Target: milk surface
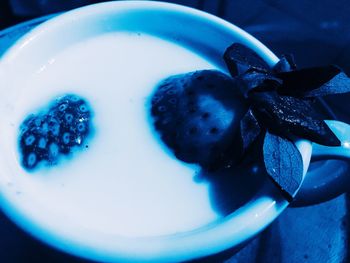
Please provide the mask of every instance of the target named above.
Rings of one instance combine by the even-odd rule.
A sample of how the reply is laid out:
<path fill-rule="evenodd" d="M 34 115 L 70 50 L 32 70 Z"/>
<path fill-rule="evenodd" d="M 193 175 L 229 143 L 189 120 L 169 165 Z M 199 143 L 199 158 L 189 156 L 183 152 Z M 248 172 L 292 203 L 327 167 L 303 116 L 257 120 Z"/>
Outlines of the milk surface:
<path fill-rule="evenodd" d="M 63 158 L 58 165 L 40 169 L 30 174 L 22 168 L 20 174 L 15 174 L 14 183 L 21 187 L 21 198 L 30 198 L 45 209 L 57 215 L 57 220 L 67 220 L 81 225 L 90 230 L 131 237 L 163 235 L 192 230 L 212 222 L 221 217 L 214 210 L 211 203 L 208 183 L 193 180 L 200 168 L 195 165 L 189 165 L 175 159 L 171 152 L 163 145 L 153 127 L 150 115 L 150 97 L 156 86 L 161 80 L 171 75 L 202 69 L 217 69 L 215 65 L 186 48 L 156 37 L 144 34 L 128 33 L 108 33 L 71 46 L 53 57 L 28 79 L 21 83 L 23 90 L 15 103 L 16 109 L 14 125 L 18 127 L 28 114 L 35 113 L 46 107 L 56 97 L 72 93 L 83 97 L 89 102 L 94 113 L 92 124 L 95 129 L 88 142 L 89 148 L 76 152 L 68 158 Z M 18 153 L 18 164 L 20 167 L 20 157 Z M 18 142 L 13 142 L 15 148 Z"/>

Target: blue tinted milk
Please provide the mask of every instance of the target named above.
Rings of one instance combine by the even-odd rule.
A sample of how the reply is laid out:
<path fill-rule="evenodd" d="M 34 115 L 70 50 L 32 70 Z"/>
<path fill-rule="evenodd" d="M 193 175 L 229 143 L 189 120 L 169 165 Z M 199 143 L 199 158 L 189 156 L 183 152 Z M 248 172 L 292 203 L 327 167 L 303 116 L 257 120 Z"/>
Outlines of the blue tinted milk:
<path fill-rule="evenodd" d="M 159 139 L 153 128 L 149 106 L 150 97 L 158 82 L 171 75 L 195 70 L 216 68 L 210 62 L 187 49 L 156 37 L 142 34 L 114 33 L 100 36 L 69 47 L 50 59 L 47 64 L 39 69 L 24 86 L 23 91 L 18 99 L 15 125 L 19 125 L 28 114 L 36 112 L 59 96 L 72 92 L 83 97 L 89 102 L 94 113 L 92 121 L 94 133 L 88 142 L 89 148 L 76 152 L 68 158 L 63 157 L 58 165 L 40 169 L 30 174 L 22 169 L 15 182 L 22 185 L 22 198 L 31 197 L 39 206 L 48 207 L 57 215 L 57 220 L 71 220 L 91 230 L 126 236 L 148 236 L 170 234 L 191 230 L 206 225 L 219 217 L 214 211 L 210 203 L 209 186 L 204 182 L 196 183 L 194 178 L 199 169 L 196 165 L 188 165 L 175 159 Z"/>

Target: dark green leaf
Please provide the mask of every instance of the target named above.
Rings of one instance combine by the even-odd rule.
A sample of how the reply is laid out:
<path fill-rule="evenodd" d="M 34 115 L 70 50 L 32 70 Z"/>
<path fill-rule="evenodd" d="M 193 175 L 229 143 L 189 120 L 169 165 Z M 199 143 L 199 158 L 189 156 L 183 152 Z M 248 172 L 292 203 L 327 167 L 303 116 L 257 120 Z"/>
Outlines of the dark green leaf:
<path fill-rule="evenodd" d="M 263 148 L 263 152 L 265 167 L 267 172 L 272 179 L 281 189 L 286 195 L 288 200 L 291 201 L 295 195 L 300 186 L 302 182 L 303 172 L 303 162 L 302 157 L 299 151 L 296 147 L 294 143 L 288 140 L 278 136 L 272 134 L 267 132 L 265 136 Z"/>
<path fill-rule="evenodd" d="M 323 85 L 319 88 L 312 90 L 304 94 L 304 97 L 311 97 L 324 96 L 333 94 L 337 94 L 346 93 L 350 92 L 350 80 L 344 72 L 341 72 L 338 74 L 329 81 Z"/>
<path fill-rule="evenodd" d="M 290 54 L 285 54 L 287 55 L 282 55 L 282 56 L 278 63 L 273 67 L 273 71 L 276 72 L 288 72 L 294 70 L 296 70 L 296 65 L 294 59 L 294 57 Z"/>
<path fill-rule="evenodd" d="M 258 122 L 255 117 L 251 109 L 250 108 L 241 120 L 240 125 L 240 129 L 242 138 L 243 146 L 243 152 L 245 152 L 249 147 L 256 139 L 259 135 L 261 131 L 261 129 Z"/>
<path fill-rule="evenodd" d="M 282 80 L 279 79 L 268 73 L 251 69 L 246 72 L 238 77 L 238 80 L 240 80 L 240 88 L 245 97 L 246 95 L 247 97 L 247 93 L 253 91 L 267 91 L 276 90 L 281 84 L 282 86 Z"/>
<path fill-rule="evenodd" d="M 268 65 L 257 53 L 246 46 L 242 44 L 238 43 L 234 43 L 226 49 L 223 57 L 226 64 L 230 72 L 233 77 L 245 72 L 247 70 L 252 68 L 261 71 L 268 71 L 271 69 Z"/>
<path fill-rule="evenodd" d="M 249 96 L 254 114 L 260 123 L 261 123 L 270 131 L 276 134 L 280 134 L 286 137 L 290 136 L 291 134 L 310 140 L 319 144 L 330 146 L 340 146 L 340 141 L 339 140 L 313 108 L 310 101 L 299 99 L 294 97 L 284 96 L 280 96 L 275 92 L 265 92 L 261 93 L 255 92 L 250 92 Z"/>
<path fill-rule="evenodd" d="M 275 75 L 283 80 L 283 85 L 277 90 L 280 94 L 307 98 L 308 97 L 324 96 L 334 94 L 338 94 L 343 93 L 350 92 L 350 80 L 342 70 L 335 66 L 331 65 L 330 66 L 309 68 L 288 72 L 282 72 Z"/>

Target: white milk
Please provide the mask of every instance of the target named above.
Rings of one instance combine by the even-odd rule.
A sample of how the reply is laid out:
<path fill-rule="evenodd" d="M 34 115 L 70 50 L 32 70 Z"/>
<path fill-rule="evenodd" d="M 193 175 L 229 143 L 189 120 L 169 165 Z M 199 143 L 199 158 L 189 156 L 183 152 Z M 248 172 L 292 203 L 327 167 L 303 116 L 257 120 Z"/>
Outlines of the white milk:
<path fill-rule="evenodd" d="M 22 186 L 21 198 L 30 198 L 53 213 L 57 214 L 57 220 L 70 220 L 92 230 L 127 236 L 142 236 L 170 234 L 194 229 L 212 222 L 220 217 L 213 209 L 210 203 L 209 188 L 206 182 L 195 183 L 194 177 L 200 168 L 194 165 L 188 165 L 175 159 L 169 151 L 163 146 L 153 128 L 149 114 L 149 99 L 157 83 L 167 76 L 200 69 L 217 68 L 205 59 L 184 48 L 162 39 L 143 34 L 109 33 L 83 42 L 69 48 L 56 55 L 29 80 L 22 84 L 24 88 L 19 100 L 15 102 L 17 119 L 14 125 L 19 126 L 27 115 L 35 112 L 58 96 L 68 93 L 74 93 L 87 99 L 94 112 L 93 124 L 96 130 L 89 142 L 89 148 L 76 153 L 72 158 L 63 158 L 59 165 L 29 173 L 24 170 L 16 178 L 15 183 Z"/>

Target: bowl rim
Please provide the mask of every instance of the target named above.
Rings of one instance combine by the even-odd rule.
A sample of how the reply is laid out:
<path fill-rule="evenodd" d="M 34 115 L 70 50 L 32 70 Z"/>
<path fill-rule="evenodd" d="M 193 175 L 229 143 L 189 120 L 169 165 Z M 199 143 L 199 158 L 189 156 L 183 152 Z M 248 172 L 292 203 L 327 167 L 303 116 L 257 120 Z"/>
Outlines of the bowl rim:
<path fill-rule="evenodd" d="M 94 242 L 88 239 L 84 241 L 67 238 L 67 233 L 58 233 L 54 230 L 42 225 L 24 211 L 18 209 L 12 205 L 11 198 L 2 188 L 0 192 L 0 205 L 6 214 L 18 225 L 27 232 L 45 243 L 61 250 L 84 258 L 108 262 L 113 262 L 117 260 L 126 261 L 180 261 L 193 259 L 217 253 L 230 248 L 235 247 L 248 240 L 269 225 L 289 204 L 276 189 L 266 184 L 258 194 L 256 198 L 228 216 L 218 224 L 209 225 L 193 231 L 174 235 L 145 238 L 124 238 L 113 239 L 113 246 L 102 248 L 98 246 L 97 250 Z M 0 69 L 6 67 L 7 62 L 14 60 L 27 45 L 32 40 L 44 34 L 47 29 L 64 26 L 66 22 L 75 19 L 81 15 L 92 14 L 120 8 L 133 9 L 149 9 L 155 8 L 166 11 L 175 12 L 182 15 L 191 16 L 196 19 L 209 21 L 222 30 L 228 30 L 244 39 L 252 44 L 265 56 L 265 60 L 272 66 L 279 60 L 267 47 L 246 32 L 234 25 L 220 18 L 202 11 L 192 8 L 170 3 L 149 1 L 120 1 L 100 3 L 79 8 L 57 16 L 38 26 L 25 35 L 6 51 L 0 61 Z M 304 177 L 308 166 L 311 154 L 311 143 L 304 140 L 297 140 L 296 145 L 304 157 Z"/>

